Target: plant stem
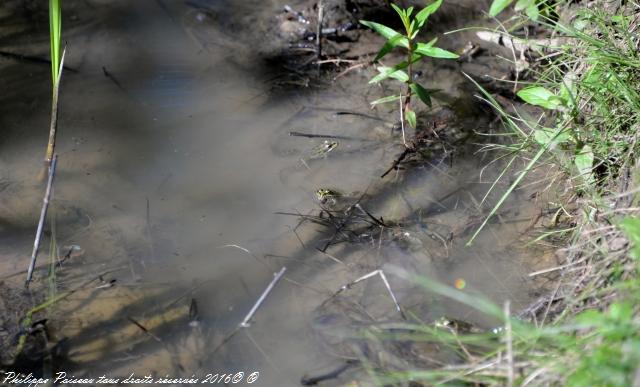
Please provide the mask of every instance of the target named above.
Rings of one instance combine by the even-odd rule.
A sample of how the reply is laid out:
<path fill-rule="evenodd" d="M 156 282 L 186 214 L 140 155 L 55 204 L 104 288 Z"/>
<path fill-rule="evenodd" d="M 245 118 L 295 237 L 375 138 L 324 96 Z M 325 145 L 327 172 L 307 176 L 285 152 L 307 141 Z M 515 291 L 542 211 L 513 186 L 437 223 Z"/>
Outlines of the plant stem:
<path fill-rule="evenodd" d="M 49 175 L 40 216 L 39 222 L 37 228 L 34 244 L 26 279 L 25 286 L 28 287 L 32 278 L 40 243 L 50 199 L 52 186 L 56 168 L 57 160 L 57 156 L 53 156 L 49 171 Z"/>
<path fill-rule="evenodd" d="M 66 47 L 62 53 L 60 61 L 60 65 L 58 69 L 58 75 L 54 80 L 52 96 L 51 118 L 50 125 L 50 130 L 48 144 L 46 152 L 45 161 L 46 166 L 50 168 L 53 159 L 55 148 L 55 143 L 57 128 L 57 119 L 58 109 L 59 91 L 60 83 L 62 75 L 62 71 L 64 63 L 64 59 L 66 51 Z"/>
<path fill-rule="evenodd" d="M 400 97 L 400 105 L 401 127 L 402 129 L 403 143 L 406 148 L 407 146 L 405 134 L 405 127 L 406 113 L 409 108 L 410 110 L 411 96 L 411 87 L 410 89 L 412 74 L 412 68 L 413 46 L 413 41 L 409 38 L 409 34 L 408 32 L 407 37 L 409 40 L 408 54 L 407 58 L 408 62 L 408 69 L 407 67 L 408 79 L 407 84 L 406 97 L 403 105 L 402 98 L 402 94 Z"/>
<path fill-rule="evenodd" d="M 410 101 L 411 93 L 410 86 L 412 82 L 412 60 L 414 48 L 413 41 L 409 40 L 408 59 L 408 77 L 409 79 L 407 83 L 407 101 L 404 106 L 407 106 L 409 101 Z"/>

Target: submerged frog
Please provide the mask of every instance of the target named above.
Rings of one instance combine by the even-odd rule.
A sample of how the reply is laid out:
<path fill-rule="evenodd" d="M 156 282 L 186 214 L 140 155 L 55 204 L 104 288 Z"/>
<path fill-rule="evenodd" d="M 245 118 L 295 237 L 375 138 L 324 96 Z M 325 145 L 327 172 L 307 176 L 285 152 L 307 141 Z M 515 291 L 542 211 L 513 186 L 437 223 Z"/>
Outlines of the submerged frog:
<path fill-rule="evenodd" d="M 311 149 L 305 158 L 304 156 L 300 159 L 304 161 L 306 159 L 307 161 L 312 160 L 318 159 L 325 158 L 328 154 L 339 146 L 339 142 L 337 141 L 326 140 L 322 143 L 317 145 Z"/>
<path fill-rule="evenodd" d="M 326 140 L 301 153 L 299 157 L 299 162 L 295 165 L 290 166 L 283 169 L 279 172 L 281 182 L 286 183 L 288 176 L 295 173 L 303 167 L 311 171 L 310 162 L 313 161 L 326 158 L 329 153 L 333 151 L 340 145 L 338 141 L 332 140 Z"/>
<path fill-rule="evenodd" d="M 355 192 L 348 194 L 329 188 L 320 188 L 315 191 L 316 200 L 323 208 L 334 211 L 341 211 L 357 203 L 361 195 L 361 192 Z"/>
<path fill-rule="evenodd" d="M 332 189 L 324 188 L 320 188 L 315 191 L 316 198 L 321 205 L 333 206 L 337 204 L 339 198 L 343 197 L 342 193 Z"/>
<path fill-rule="evenodd" d="M 443 316 L 433 322 L 434 327 L 451 331 L 453 333 L 459 334 L 480 333 L 483 331 L 474 325 L 468 322 Z"/>

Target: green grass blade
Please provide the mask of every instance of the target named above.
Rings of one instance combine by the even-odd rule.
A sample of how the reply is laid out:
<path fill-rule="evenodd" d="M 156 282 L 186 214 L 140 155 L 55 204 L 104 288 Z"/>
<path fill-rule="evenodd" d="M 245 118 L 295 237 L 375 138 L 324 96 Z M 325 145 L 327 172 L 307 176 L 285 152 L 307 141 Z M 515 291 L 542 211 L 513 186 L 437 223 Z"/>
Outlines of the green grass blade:
<path fill-rule="evenodd" d="M 59 74 L 60 60 L 61 32 L 61 26 L 62 22 L 60 0 L 49 0 L 49 13 L 50 35 L 51 64 L 52 74 L 52 82 L 55 84 Z"/>
<path fill-rule="evenodd" d="M 492 209 L 481 225 L 475 232 L 471 238 L 466 244 L 466 246 L 471 246 L 473 242 L 489 221 L 492 217 L 502 205 L 508 196 L 511 194 L 526 175 L 534 166 L 547 149 L 549 146 L 545 146 L 540 149 L 528 164 L 525 169 L 521 172 L 517 178 L 502 196 L 496 205 Z M 556 132 L 556 136 L 561 131 L 559 130 Z"/>

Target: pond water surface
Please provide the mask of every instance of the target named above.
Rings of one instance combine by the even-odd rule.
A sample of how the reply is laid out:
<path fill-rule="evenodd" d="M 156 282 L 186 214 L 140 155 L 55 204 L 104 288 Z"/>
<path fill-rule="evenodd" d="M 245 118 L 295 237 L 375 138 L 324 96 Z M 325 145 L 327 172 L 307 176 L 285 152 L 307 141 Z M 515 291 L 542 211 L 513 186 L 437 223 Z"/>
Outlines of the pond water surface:
<path fill-rule="evenodd" d="M 379 178 L 402 150 L 401 138 L 389 128 L 397 120 L 391 108 L 370 110 L 369 101 L 380 96 L 381 90 L 366 83 L 373 69 L 354 71 L 325 87 L 289 86 L 274 91 L 272 79 L 279 74 L 261 57 L 271 42 L 264 37 L 267 25 L 286 3 L 278 0 L 233 2 L 91 1 L 68 6 L 67 65 L 78 72 L 65 72 L 62 86 L 57 150 L 59 157 L 52 205 L 35 281 L 44 281 L 52 234 L 61 258 L 78 245 L 57 271 L 58 293 L 112 268 L 104 280 L 117 279 L 116 287 L 84 288 L 51 310 L 53 340 L 67 338 L 65 362 L 54 366 L 76 375 L 110 375 L 203 376 L 209 373 L 260 372 L 259 386 L 298 386 L 301 376 L 334 368 L 355 354 L 338 342 L 340 328 L 401 320 L 381 280 L 373 278 L 344 291 L 340 296 L 356 314 L 343 313 L 339 306 L 324 303 L 344 285 L 373 270 L 399 267 L 453 286 L 455 279 L 465 279 L 466 291 L 487 296 L 498 304 L 511 299 L 513 311 L 524 307 L 535 297 L 528 277 L 536 251 L 523 249 L 523 234 L 540 208 L 530 196 L 535 185 L 504 203 L 502 215 L 482 232 L 471 249 L 463 246 L 498 194 L 479 204 L 501 167 L 498 162 L 482 170 L 491 160 L 470 150 L 450 162 L 435 158 L 432 163 Z M 5 274 L 26 268 L 44 190 L 40 177 L 48 130 L 50 75 L 48 65 L 4 59 L 0 63 L 1 104 L 0 109 L 0 266 Z M 403 220 L 404 225 L 368 229 L 359 244 L 338 243 L 321 252 L 331 234 L 323 227 L 283 213 L 318 215 L 319 208 L 314 192 L 324 186 L 357 196 L 367 193 L 366 210 L 387 221 Z M 386 274 L 401 306 L 427 323 L 445 315 L 469 321 L 488 329 L 494 322 L 467 308 L 436 296 L 393 275 Z M 35 24 L 16 32 L 17 40 L 2 39 L 3 50 L 47 56 L 46 24 Z M 425 79 L 451 96 L 459 96 L 464 79 L 456 65 L 442 67 L 430 62 Z M 251 326 L 232 334 L 278 270 L 286 265 L 287 271 L 256 314 Z M 325 157 L 314 159 L 310 155 L 325 139 L 288 136 L 289 131 L 349 136 Z M 478 119 L 473 131 L 489 131 L 489 120 Z M 360 375 L 353 369 L 342 376 L 342 383 Z M 364 113 L 373 117 L 335 114 L 345 110 Z"/>

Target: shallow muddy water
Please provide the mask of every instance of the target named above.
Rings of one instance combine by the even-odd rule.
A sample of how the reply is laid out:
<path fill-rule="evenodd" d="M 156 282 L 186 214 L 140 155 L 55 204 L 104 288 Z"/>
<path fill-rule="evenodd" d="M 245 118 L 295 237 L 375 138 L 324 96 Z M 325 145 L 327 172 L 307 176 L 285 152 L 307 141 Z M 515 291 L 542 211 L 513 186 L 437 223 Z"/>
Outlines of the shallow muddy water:
<path fill-rule="evenodd" d="M 73 23 L 65 32 L 68 48 L 67 65 L 78 72 L 66 72 L 62 86 L 57 150 L 59 159 L 46 237 L 42 244 L 36 280 L 45 281 L 50 239 L 53 234 L 61 257 L 74 250 L 57 270 L 58 293 L 112 268 L 103 280 L 117 279 L 116 287 L 90 287 L 75 293 L 51 311 L 53 340 L 66 339 L 63 360 L 55 367 L 77 375 L 146 375 L 186 377 L 211 373 L 260 372 L 258 385 L 277 386 L 299 385 L 300 377 L 340 366 L 342 359 L 357 356 L 345 343 L 349 328 L 401 320 L 382 282 L 375 277 L 339 294 L 342 305 L 330 299 L 344 285 L 373 270 L 401 268 L 452 285 L 457 278 L 466 280 L 466 292 L 483 294 L 499 304 L 509 299 L 515 312 L 535 299 L 534 288 L 527 276 L 540 252 L 522 247 L 533 216 L 541 210 L 530 196 L 538 188 L 531 184 L 524 193 L 517 191 L 470 249 L 463 246 L 497 196 L 492 194 L 483 206 L 479 205 L 501 166 L 496 163 L 482 170 L 491 160 L 469 150 L 450 161 L 437 158 L 411 170 L 379 178 L 402 150 L 401 136 L 390 133 L 395 118 L 391 108 L 370 110 L 368 102 L 380 96 L 380 89 L 366 84 L 372 70 L 354 71 L 326 87 L 291 86 L 274 91 L 270 80 L 279 74 L 262 57 L 271 41 L 264 37 L 268 22 L 286 3 L 278 0 L 232 2 L 93 1 L 70 6 Z M 40 176 L 48 129 L 50 73 L 48 66 L 5 58 L 0 63 L 1 104 L 0 109 L 0 268 L 8 275 L 26 269 L 44 189 Z M 320 252 L 331 236 L 330 230 L 284 213 L 318 214 L 315 190 L 327 186 L 355 196 L 366 194 L 362 206 L 377 217 L 403 225 L 363 229 L 358 243 L 340 243 Z M 469 309 L 436 296 L 391 274 L 386 274 L 400 304 L 425 323 L 447 315 L 490 329 L 494 322 Z M 459 98 L 464 80 L 457 66 L 426 65 L 424 79 L 450 96 Z M 3 40 L 3 50 L 47 56 L 45 25 L 26 28 L 15 41 Z M 256 314 L 252 326 L 231 335 L 273 277 L 284 265 L 288 270 Z M 288 136 L 290 131 L 350 137 L 321 158 L 313 152 L 325 139 Z M 473 131 L 488 131 L 489 120 L 477 118 Z M 359 376 L 355 368 L 342 375 L 343 383 Z M 336 114 L 348 110 L 371 116 Z M 359 313 L 342 313 L 355 307 Z"/>

